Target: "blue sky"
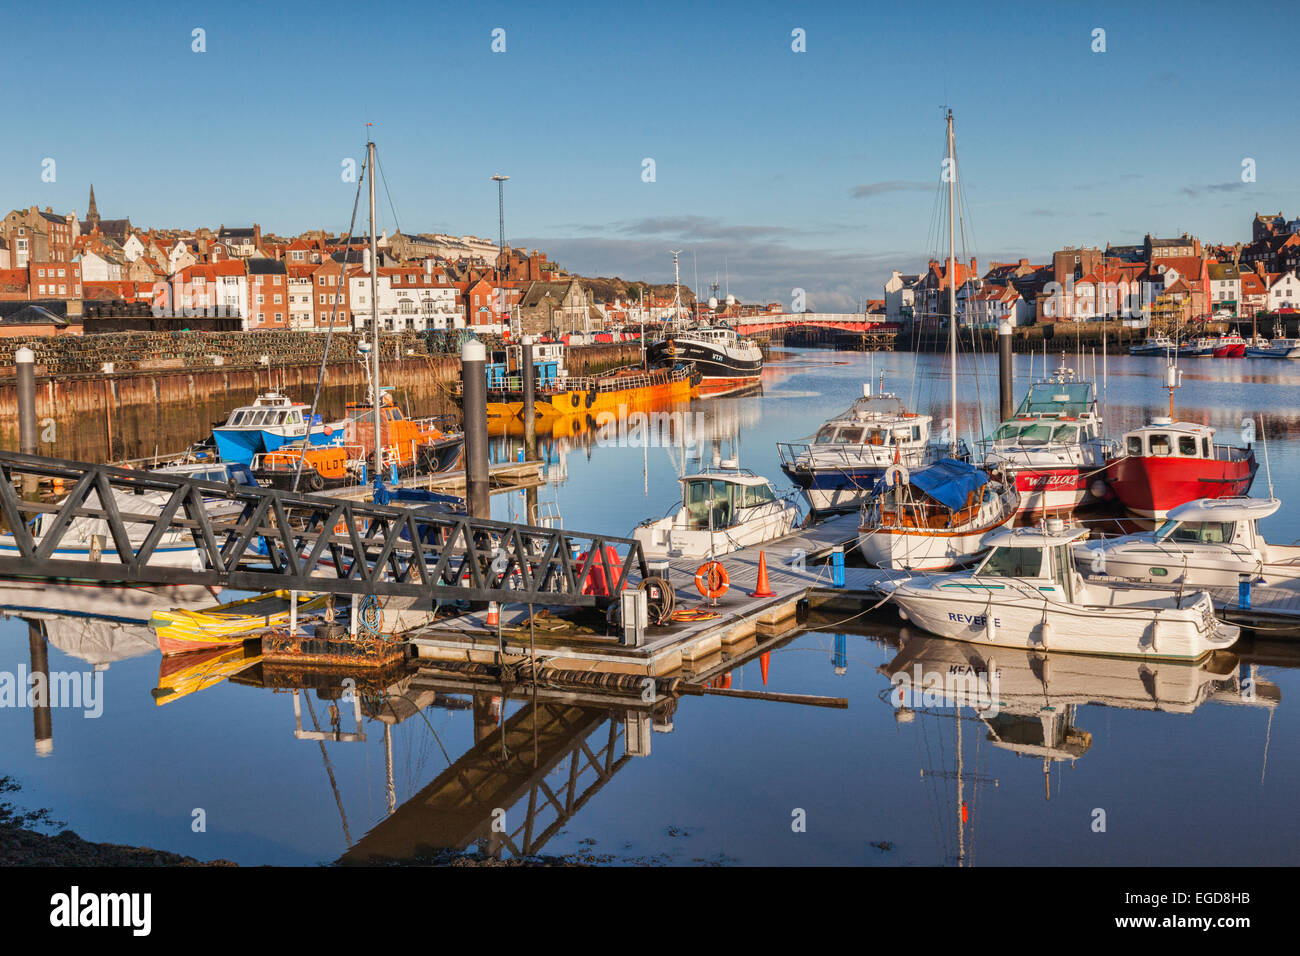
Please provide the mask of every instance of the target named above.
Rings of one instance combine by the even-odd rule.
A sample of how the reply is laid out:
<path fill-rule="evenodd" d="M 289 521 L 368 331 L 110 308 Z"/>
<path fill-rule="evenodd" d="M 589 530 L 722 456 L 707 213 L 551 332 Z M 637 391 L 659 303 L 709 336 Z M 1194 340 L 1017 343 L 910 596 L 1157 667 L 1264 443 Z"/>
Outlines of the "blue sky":
<path fill-rule="evenodd" d="M 811 308 L 838 309 L 875 296 L 891 268 L 920 269 L 931 252 L 945 105 L 955 112 L 961 174 L 968 204 L 966 253 L 984 261 L 1027 255 L 1036 261 L 1065 244 L 1121 243 L 1186 230 L 1216 242 L 1247 239 L 1255 210 L 1299 215 L 1300 134 L 1291 107 L 1288 41 L 1300 16 L 1289 5 L 1008 3 L 852 4 L 262 4 L 92 4 L 73 1 L 53 10 L 31 6 L 6 11 L 0 50 L 5 62 L 32 65 L 7 71 L 0 204 L 84 211 L 91 181 L 103 216 L 168 228 L 260 223 L 267 232 L 347 228 L 355 187 L 339 178 L 342 159 L 361 156 L 370 121 L 401 229 L 496 235 L 495 172 L 505 172 L 507 239 L 541 247 L 573 272 L 671 280 L 670 249 L 683 248 L 683 279 L 728 273 L 730 290 L 745 300 L 789 300 L 791 288 L 805 288 Z M 56 182 L 40 181 L 45 157 L 57 160 Z M 381 189 L 381 225 L 391 229 L 395 218 Z M 505 29 L 506 52 L 491 52 L 493 29 Z M 1255 160 L 1256 182 L 1240 181 L 1244 158 Z M 193 29 L 205 30 L 206 53 L 192 52 Z M 806 52 L 792 52 L 795 28 L 806 31 Z M 655 182 L 641 180 L 644 158 L 655 160 Z M 1091 51 L 1097 28 L 1105 29 L 1105 53 Z"/>

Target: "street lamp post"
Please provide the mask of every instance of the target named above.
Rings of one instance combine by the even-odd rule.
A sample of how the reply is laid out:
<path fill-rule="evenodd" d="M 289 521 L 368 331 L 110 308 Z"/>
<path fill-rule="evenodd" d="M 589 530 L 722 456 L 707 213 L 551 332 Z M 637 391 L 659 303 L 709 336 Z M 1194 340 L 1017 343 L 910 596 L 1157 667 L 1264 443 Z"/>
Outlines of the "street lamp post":
<path fill-rule="evenodd" d="M 508 265 L 504 260 L 504 215 L 503 194 L 504 184 L 510 177 L 505 175 L 497 174 L 490 178 L 498 184 L 499 243 L 498 269 L 504 269 L 508 275 Z"/>

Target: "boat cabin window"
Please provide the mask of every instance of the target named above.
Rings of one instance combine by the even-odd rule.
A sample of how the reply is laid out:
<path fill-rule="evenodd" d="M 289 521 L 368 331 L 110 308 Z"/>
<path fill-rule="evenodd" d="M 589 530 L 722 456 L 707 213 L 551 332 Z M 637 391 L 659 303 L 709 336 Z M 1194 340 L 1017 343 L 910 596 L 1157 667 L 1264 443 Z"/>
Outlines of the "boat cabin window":
<path fill-rule="evenodd" d="M 1168 456 L 1171 452 L 1171 442 L 1169 434 L 1151 434 L 1148 439 L 1150 452 L 1149 453 L 1154 456 Z"/>
<path fill-rule="evenodd" d="M 863 439 L 863 429 L 854 427 L 841 429 L 836 439 L 837 443 L 841 443 L 860 444 Z"/>
<path fill-rule="evenodd" d="M 819 430 L 815 439 L 815 444 L 829 444 L 833 442 L 836 430 L 834 426 L 826 426 Z"/>
<path fill-rule="evenodd" d="M 775 497 L 769 485 L 743 486 L 743 502 L 740 507 L 756 507 L 776 501 Z"/>
<path fill-rule="evenodd" d="M 1042 570 L 1042 549 L 1037 547 L 997 547 L 990 554 L 978 572 L 979 576 L 1012 577 L 1038 577 Z"/>
<path fill-rule="evenodd" d="M 1211 445 L 1210 441 L 1208 437 L 1204 437 L 1201 439 L 1202 445 L 1202 455 L 1206 458 L 1212 458 Z"/>
<path fill-rule="evenodd" d="M 1204 544 L 1222 544 L 1232 542 L 1235 536 L 1236 522 L 1182 522 L 1167 519 L 1155 533 L 1155 541 L 1160 542 Z"/>
<path fill-rule="evenodd" d="M 1052 578 L 1060 588 L 1066 601 L 1072 602 L 1074 597 L 1073 592 L 1073 582 L 1071 574 L 1072 564 L 1069 546 L 1064 544 L 1052 547 Z"/>
<path fill-rule="evenodd" d="M 1143 454 L 1141 437 L 1136 435 L 1131 435 L 1127 437 L 1127 455 L 1134 457 L 1139 457 Z"/>
<path fill-rule="evenodd" d="M 1182 456 L 1193 457 L 1197 457 L 1197 442 L 1195 437 L 1191 436 L 1179 436 L 1179 454 Z"/>
<path fill-rule="evenodd" d="M 721 529 L 729 526 L 734 512 L 733 503 L 733 493 L 736 487 L 727 481 L 704 479 L 687 481 L 686 498 L 685 504 L 692 530 Z"/>

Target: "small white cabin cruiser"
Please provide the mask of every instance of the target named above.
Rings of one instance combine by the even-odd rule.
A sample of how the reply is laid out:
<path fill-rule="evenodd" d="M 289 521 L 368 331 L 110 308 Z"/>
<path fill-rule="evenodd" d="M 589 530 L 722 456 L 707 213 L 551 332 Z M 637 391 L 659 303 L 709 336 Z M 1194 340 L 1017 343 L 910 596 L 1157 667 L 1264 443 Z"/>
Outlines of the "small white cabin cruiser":
<path fill-rule="evenodd" d="M 682 493 L 681 503 L 672 514 L 658 520 L 647 519 L 634 530 L 633 535 L 641 544 L 647 558 L 704 558 L 724 555 L 746 547 L 762 544 L 789 533 L 798 517 L 798 508 L 792 502 L 779 496 L 766 479 L 729 461 L 718 467 L 680 478 Z"/>
<path fill-rule="evenodd" d="M 1300 546 L 1267 544 L 1260 531 L 1257 522 L 1274 514 L 1282 503 L 1276 499 L 1234 498 L 1199 498 L 1170 510 L 1165 521 L 1154 531 L 1077 543 L 1073 550 L 1082 571 L 1113 578 L 1181 587 L 1236 586 L 1244 573 L 1254 583 L 1273 585 L 1300 585 Z"/>
<path fill-rule="evenodd" d="M 1147 587 L 1091 583 L 1080 575 L 1071 554 L 1071 545 L 1087 532 L 1081 528 L 1054 527 L 1005 529 L 990 537 L 991 551 L 972 572 L 903 579 L 887 585 L 904 618 L 937 635 L 979 644 L 1051 651 L 1195 661 L 1214 651 L 1230 648 L 1239 638 L 1240 628 L 1215 619 L 1211 597 L 1204 591 L 1176 595 Z"/>

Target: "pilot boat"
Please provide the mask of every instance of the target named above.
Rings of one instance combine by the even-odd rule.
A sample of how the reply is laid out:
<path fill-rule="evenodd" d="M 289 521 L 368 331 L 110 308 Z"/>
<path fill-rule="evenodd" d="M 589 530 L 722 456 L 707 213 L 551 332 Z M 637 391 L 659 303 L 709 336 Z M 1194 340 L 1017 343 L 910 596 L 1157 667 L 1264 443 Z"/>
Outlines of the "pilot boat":
<path fill-rule="evenodd" d="M 252 464 L 252 473 L 263 486 L 285 490 L 294 489 L 297 472 L 297 490 L 311 492 L 363 483 L 367 478 L 366 468 L 372 468 L 375 446 L 374 404 L 353 402 L 347 404 L 347 416 L 337 443 L 322 446 L 298 444 L 257 455 Z M 385 388 L 380 401 L 380 444 L 385 479 L 402 478 L 417 473 L 435 474 L 450 469 L 459 458 L 464 442 L 463 433 L 444 431 L 438 426 L 446 421 L 442 418 L 408 419 Z"/>
<path fill-rule="evenodd" d="M 1171 593 L 1138 585 L 1099 584 L 1083 578 L 1072 559 L 1071 546 L 1088 531 L 1081 528 L 1064 528 L 1058 520 L 1043 528 L 1025 527 L 1001 530 L 989 539 L 990 552 L 972 572 L 909 578 L 883 583 L 905 619 L 937 635 L 976 644 L 1060 652 L 1193 661 L 1232 646 L 1240 636 L 1240 628 L 1215 619 L 1211 597 L 1207 592 Z"/>
<path fill-rule="evenodd" d="M 908 469 L 920 468 L 943 456 L 943 450 L 931 443 L 931 416 L 911 413 L 897 396 L 883 391 L 873 395 L 870 383 L 865 383 L 862 395 L 844 412 L 825 422 L 811 439 L 800 442 L 777 442 L 783 472 L 804 494 L 815 513 L 849 512 L 859 507 L 890 465 L 899 464 Z"/>
<path fill-rule="evenodd" d="M 1073 550 L 1082 570 L 1112 578 L 1179 587 L 1237 586 L 1243 579 L 1268 586 L 1300 586 L 1300 546 L 1268 544 L 1257 526 L 1259 521 L 1277 512 L 1281 503 L 1277 499 L 1233 498 L 1201 498 L 1173 508 L 1159 528 L 1153 531 L 1077 543 Z"/>
<path fill-rule="evenodd" d="M 1075 382 L 1073 370 L 1062 365 L 1051 379 L 1032 384 L 1013 417 L 1000 424 L 986 443 L 985 467 L 1017 487 L 1020 513 L 1070 511 L 1096 500 L 1096 490 L 1104 491 L 1104 484 L 1097 480 L 1114 443 L 1102 437 L 1102 420 L 1098 410 L 1094 387 L 1090 382 Z"/>
<path fill-rule="evenodd" d="M 767 479 L 737 466 L 735 460 L 726 460 L 717 467 L 681 478 L 681 503 L 672 513 L 658 520 L 647 519 L 632 532 L 648 558 L 695 558 L 716 557 L 773 540 L 789 533 L 798 517 L 798 508 L 775 491 Z"/>
<path fill-rule="evenodd" d="M 335 441 L 342 428 L 342 422 L 324 423 L 319 415 L 311 416 L 309 405 L 294 401 L 278 391 L 268 391 L 259 395 L 251 405 L 236 408 L 222 425 L 214 427 L 212 435 L 222 461 L 250 464 L 255 455 L 306 439 L 312 444 L 320 445 Z"/>
<path fill-rule="evenodd" d="M 1018 496 L 1013 487 L 992 479 L 989 473 L 957 459 L 943 459 L 912 474 L 901 466 L 892 466 L 862 507 L 862 517 L 859 528 L 859 548 L 869 566 L 888 569 L 921 570 L 945 570 L 970 564 L 983 554 L 985 537 L 1011 520 L 1017 512 Z"/>

